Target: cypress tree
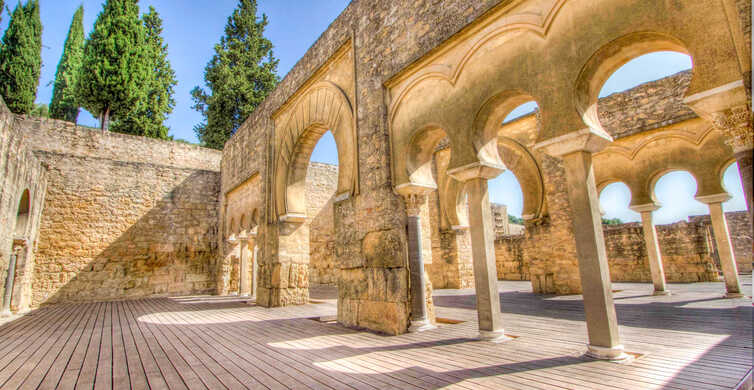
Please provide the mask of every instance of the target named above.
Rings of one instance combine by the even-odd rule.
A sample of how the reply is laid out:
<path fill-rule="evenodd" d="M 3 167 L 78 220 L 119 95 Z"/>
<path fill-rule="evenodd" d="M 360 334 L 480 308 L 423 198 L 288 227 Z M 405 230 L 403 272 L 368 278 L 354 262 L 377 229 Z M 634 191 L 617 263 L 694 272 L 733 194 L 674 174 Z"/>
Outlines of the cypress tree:
<path fill-rule="evenodd" d="M 76 86 L 76 97 L 81 106 L 94 115 L 100 117 L 100 126 L 102 130 L 108 130 L 111 117 L 125 116 L 136 106 L 145 92 L 145 81 L 148 77 L 149 68 L 144 46 L 144 29 L 139 18 L 138 0 L 107 0 L 95 23 L 94 28 L 85 44 L 82 64 Z"/>
<path fill-rule="evenodd" d="M 205 68 L 204 80 L 209 92 L 197 86 L 191 91 L 194 102 L 193 108 L 203 114 L 204 122 L 194 127 L 194 131 L 203 145 L 212 148 L 221 149 L 224 144 L 276 85 L 279 80 L 276 74 L 278 60 L 274 58 L 272 51 L 273 44 L 262 35 L 268 23 L 267 16 L 263 14 L 259 21 L 256 16 L 257 10 L 256 0 L 239 0 L 238 6 L 228 19 L 225 29 L 225 34 L 215 48 L 215 54 Z"/>
<path fill-rule="evenodd" d="M 174 88 L 177 83 L 174 72 L 168 60 L 168 48 L 161 35 L 163 30 L 162 21 L 155 9 L 150 5 L 149 10 L 142 18 L 145 31 L 145 45 L 150 72 L 146 85 L 146 92 L 133 111 L 122 118 L 113 123 L 113 131 L 146 136 L 155 138 L 168 139 L 168 128 L 163 124 L 175 106 L 174 93 Z"/>
<path fill-rule="evenodd" d="M 57 68 L 53 91 L 53 96 L 49 107 L 51 118 L 60 119 L 76 123 L 79 113 L 79 106 L 76 102 L 75 97 L 75 88 L 82 60 L 84 43 L 83 14 L 83 5 L 76 10 L 64 46 L 64 50 Z"/>
<path fill-rule="evenodd" d="M 11 111 L 18 114 L 27 114 L 33 110 L 41 71 L 41 52 L 42 44 L 41 39 L 42 29 L 40 17 L 38 0 L 30 0 L 24 5 L 18 4 L 12 13 L 9 25 L 2 39 L 3 44 L 0 53 L 0 93 Z"/>

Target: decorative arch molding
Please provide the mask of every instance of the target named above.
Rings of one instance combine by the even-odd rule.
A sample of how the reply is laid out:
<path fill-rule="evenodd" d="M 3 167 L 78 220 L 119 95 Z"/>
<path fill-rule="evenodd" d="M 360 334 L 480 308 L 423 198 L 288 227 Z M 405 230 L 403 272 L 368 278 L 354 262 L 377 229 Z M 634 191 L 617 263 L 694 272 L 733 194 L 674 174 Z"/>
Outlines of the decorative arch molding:
<path fill-rule="evenodd" d="M 645 137 L 639 142 L 631 145 L 625 145 L 619 142 L 614 142 L 610 144 L 602 151 L 595 155 L 603 154 L 608 155 L 612 153 L 621 155 L 630 160 L 634 160 L 639 153 L 651 144 L 665 140 L 677 140 L 689 143 L 695 146 L 699 146 L 715 131 L 714 127 L 710 125 L 704 130 L 700 132 L 696 132 L 681 128 L 652 134 Z"/>
<path fill-rule="evenodd" d="M 493 17 L 486 22 L 472 29 L 464 34 L 473 37 L 468 42 L 460 39 L 452 39 L 450 44 L 433 55 L 402 72 L 385 83 L 387 87 L 391 88 L 400 84 L 405 84 L 392 101 L 389 110 L 389 123 L 393 122 L 405 97 L 415 88 L 426 80 L 443 80 L 453 88 L 463 73 L 468 62 L 487 45 L 504 35 L 517 31 L 532 34 L 542 39 L 546 38 L 556 16 L 568 0 L 550 0 L 539 3 L 540 9 L 535 10 L 530 9 L 497 18 Z M 460 46 L 460 54 L 454 56 L 452 63 L 431 64 L 438 58 L 446 55 Z M 417 67 L 422 69 L 416 72 Z M 501 9 L 501 13 L 507 10 Z"/>
<path fill-rule="evenodd" d="M 320 137 L 327 131 L 332 131 L 338 151 L 339 173 L 336 199 L 343 199 L 358 193 L 358 168 L 357 143 L 352 105 L 344 91 L 332 82 L 320 81 L 311 86 L 295 103 L 285 117 L 281 116 L 276 118 L 275 141 L 276 160 L 274 173 L 275 203 L 277 217 L 282 220 L 300 221 L 306 216 L 305 190 L 305 179 L 311 153 Z"/>

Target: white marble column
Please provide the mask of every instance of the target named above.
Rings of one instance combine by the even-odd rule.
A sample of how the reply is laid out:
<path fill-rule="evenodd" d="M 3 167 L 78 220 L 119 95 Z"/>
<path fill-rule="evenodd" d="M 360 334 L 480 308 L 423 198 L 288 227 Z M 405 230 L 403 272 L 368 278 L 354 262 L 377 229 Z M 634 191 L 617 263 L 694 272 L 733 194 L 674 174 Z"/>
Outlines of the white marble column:
<path fill-rule="evenodd" d="M 588 128 L 539 143 L 536 147 L 545 151 L 549 154 L 563 159 L 572 214 L 572 226 L 576 242 L 576 248 L 579 261 L 579 268 L 588 336 L 587 354 L 595 358 L 616 361 L 630 359 L 630 355 L 626 354 L 620 338 L 617 318 L 614 305 L 605 244 L 602 227 L 598 193 L 596 188 L 591 154 L 603 149 L 612 141 L 609 135 L 596 132 Z"/>
<path fill-rule="evenodd" d="M 695 197 L 698 201 L 705 203 L 709 206 L 711 221 L 719 258 L 725 281 L 727 298 L 738 298 L 742 297 L 740 280 L 738 274 L 735 256 L 731 243 L 727 223 L 722 207 L 722 203 L 732 198 L 728 193 Z"/>
<path fill-rule="evenodd" d="M 649 266 L 654 287 L 654 295 L 666 295 L 670 294 L 667 288 L 666 280 L 662 261 L 662 257 L 657 236 L 656 229 L 653 223 L 653 212 L 661 207 L 653 203 L 648 204 L 631 206 L 632 210 L 641 214 L 644 239 L 648 257 Z"/>

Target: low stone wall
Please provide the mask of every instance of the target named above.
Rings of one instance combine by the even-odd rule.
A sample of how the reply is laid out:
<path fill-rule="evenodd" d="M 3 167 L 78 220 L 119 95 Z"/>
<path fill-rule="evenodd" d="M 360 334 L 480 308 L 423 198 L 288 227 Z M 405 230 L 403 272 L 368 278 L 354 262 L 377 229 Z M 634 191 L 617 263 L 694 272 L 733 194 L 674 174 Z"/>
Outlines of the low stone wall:
<path fill-rule="evenodd" d="M 14 238 L 26 239 L 26 245 L 17 251 L 17 259 L 11 307 L 13 311 L 26 310 L 31 302 L 31 279 L 35 263 L 34 251 L 38 242 L 39 224 L 42 213 L 47 182 L 46 170 L 39 160 L 33 155 L 28 141 L 16 125 L 16 116 L 10 112 L 0 98 L 0 178 L 0 303 L 4 297 L 10 257 L 13 247 Z M 23 193 L 28 190 L 29 214 L 19 217 L 19 209 Z"/>
<path fill-rule="evenodd" d="M 714 245 L 709 216 L 696 216 L 674 224 L 656 226 L 667 282 L 697 282 L 718 280 L 719 262 Z M 616 226 L 604 226 L 604 233 L 612 282 L 651 282 L 651 278 L 641 224 L 637 223 L 630 223 Z M 498 280 L 530 280 L 531 253 L 535 233 L 527 229 L 527 236 L 500 236 L 495 240 Z M 751 230 L 748 224 L 746 212 L 732 212 L 726 214 L 732 242 L 736 253 L 739 273 L 750 273 L 752 240 Z"/>
<path fill-rule="evenodd" d="M 64 302 L 122 299 L 150 296 L 211 293 L 215 291 L 216 278 L 220 152 L 195 146 L 82 128 L 69 123 L 51 120 L 34 120 L 26 118 L 19 121 L 19 127 L 25 134 L 36 154 L 48 167 L 48 187 L 40 229 L 33 284 L 33 305 Z"/>

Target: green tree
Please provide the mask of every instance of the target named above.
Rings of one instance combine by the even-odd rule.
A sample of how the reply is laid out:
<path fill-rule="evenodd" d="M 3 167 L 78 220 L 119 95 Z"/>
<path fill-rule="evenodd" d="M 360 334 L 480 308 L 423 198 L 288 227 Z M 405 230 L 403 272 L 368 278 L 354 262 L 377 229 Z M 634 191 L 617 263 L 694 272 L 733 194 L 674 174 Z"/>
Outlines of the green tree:
<path fill-rule="evenodd" d="M 9 25 L 2 39 L 2 49 L 0 49 L 0 93 L 11 111 L 18 114 L 26 114 L 33 110 L 41 71 L 42 26 L 40 19 L 38 0 L 30 0 L 24 5 L 18 4 L 12 13 Z"/>
<path fill-rule="evenodd" d="M 35 108 L 27 115 L 34 117 L 49 118 L 50 114 L 48 105 L 44 104 L 35 104 Z"/>
<path fill-rule="evenodd" d="M 625 223 L 619 218 L 614 218 L 610 219 L 602 217 L 602 224 L 605 225 L 620 225 Z"/>
<path fill-rule="evenodd" d="M 262 35 L 268 23 L 267 16 L 263 14 L 260 20 L 256 19 L 257 5 L 256 0 L 239 0 L 238 6 L 228 19 L 225 29 L 225 34 L 215 48 L 215 54 L 205 68 L 204 80 L 208 91 L 197 86 L 191 91 L 194 102 L 193 108 L 203 115 L 204 121 L 193 128 L 203 146 L 220 149 L 230 137 L 274 88 L 279 80 L 276 73 L 278 61 L 273 55 L 271 42 Z"/>
<path fill-rule="evenodd" d="M 144 43 L 144 29 L 139 18 L 138 0 L 107 0 L 95 23 L 94 28 L 84 46 L 84 55 L 76 86 L 76 98 L 81 106 L 100 119 L 100 129 L 108 130 L 111 117 L 116 118 L 127 115 L 138 103 L 146 92 L 145 85 L 150 69 Z"/>
<path fill-rule="evenodd" d="M 64 46 L 64 50 L 57 68 L 53 91 L 52 99 L 50 105 L 50 116 L 56 119 L 60 119 L 71 122 L 76 122 L 80 111 L 79 106 L 76 101 L 75 93 L 76 81 L 78 77 L 82 61 L 84 44 L 83 14 L 84 10 L 82 5 L 75 11 Z"/>
<path fill-rule="evenodd" d="M 163 124 L 175 106 L 174 90 L 177 83 L 174 72 L 168 59 L 168 48 L 161 35 L 163 30 L 162 25 L 162 20 L 154 8 L 150 5 L 149 10 L 142 18 L 145 31 L 145 44 L 150 71 L 146 86 L 146 92 L 138 103 L 134 110 L 113 123 L 112 131 L 164 139 L 168 139 L 168 128 Z"/>

